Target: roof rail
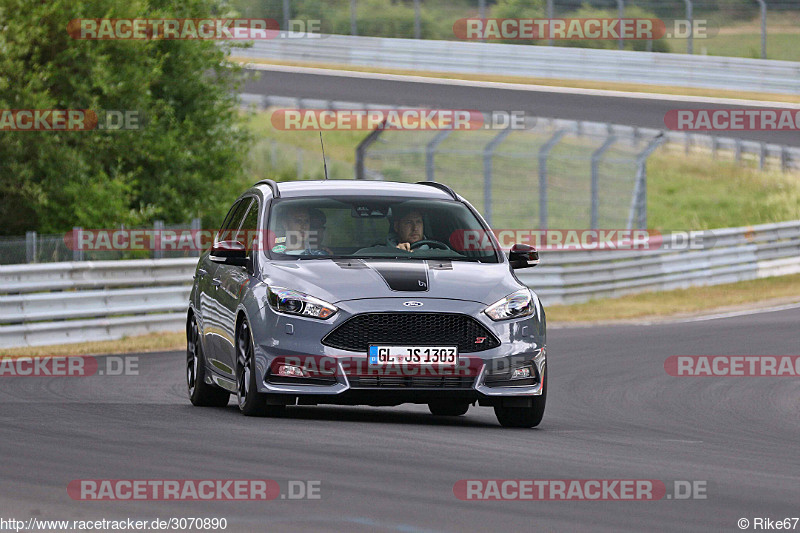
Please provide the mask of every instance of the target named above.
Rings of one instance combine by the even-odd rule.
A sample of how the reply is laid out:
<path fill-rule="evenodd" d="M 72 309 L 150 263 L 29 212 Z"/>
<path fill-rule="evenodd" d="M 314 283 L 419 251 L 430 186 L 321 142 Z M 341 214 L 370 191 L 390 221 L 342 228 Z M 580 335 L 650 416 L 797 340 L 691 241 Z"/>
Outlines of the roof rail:
<path fill-rule="evenodd" d="M 449 194 L 454 200 L 459 201 L 457 194 L 448 186 L 444 184 L 438 182 L 428 181 L 421 181 L 416 184 L 431 186 L 441 190 Z"/>
<path fill-rule="evenodd" d="M 261 180 L 254 184 L 254 186 L 259 186 L 257 185 L 265 184 L 269 186 L 272 192 L 274 198 L 280 198 L 280 192 L 277 183 L 273 180 L 269 179 Z"/>

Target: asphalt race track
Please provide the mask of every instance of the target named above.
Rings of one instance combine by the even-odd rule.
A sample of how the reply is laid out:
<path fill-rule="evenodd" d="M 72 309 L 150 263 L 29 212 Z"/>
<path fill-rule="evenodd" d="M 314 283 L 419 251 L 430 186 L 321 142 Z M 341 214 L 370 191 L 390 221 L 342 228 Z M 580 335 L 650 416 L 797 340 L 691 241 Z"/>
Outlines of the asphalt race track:
<path fill-rule="evenodd" d="M 422 106 L 446 109 L 467 109 L 483 111 L 524 111 L 526 115 L 566 119 L 605 122 L 665 130 L 664 115 L 672 109 L 725 109 L 742 107 L 734 103 L 708 103 L 676 100 L 658 95 L 621 97 L 595 94 L 576 94 L 568 90 L 562 92 L 558 88 L 514 90 L 480 86 L 458 85 L 446 80 L 401 81 L 358 72 L 355 77 L 334 72 L 308 73 L 319 69 L 292 71 L 284 67 L 258 66 L 261 70 L 253 72 L 254 79 L 245 85 L 241 92 L 256 94 L 405 106 Z M 796 146 L 800 146 L 800 138 L 795 131 L 724 131 L 719 136 Z M 778 103 L 765 103 L 764 108 L 784 107 Z"/>
<path fill-rule="evenodd" d="M 737 519 L 760 517 L 775 519 L 800 516 L 800 381 L 795 377 L 669 377 L 662 364 L 669 355 L 800 355 L 800 308 L 729 318 L 671 324 L 551 329 L 549 341 L 550 398 L 542 426 L 529 430 L 501 429 L 490 408 L 472 408 L 466 416 L 450 419 L 433 417 L 423 405 L 388 408 L 293 407 L 280 420 L 241 417 L 232 401 L 227 408 L 192 408 L 184 392 L 183 353 L 141 354 L 138 376 L 48 377 L 2 377 L 0 420 L 0 450 L 4 482 L 0 487 L 0 508 L 5 518 L 82 519 L 121 518 L 226 517 L 229 531 L 351 530 L 356 531 L 738 531 Z M 96 502 L 71 500 L 65 487 L 74 479 L 260 479 L 274 479 L 284 490 L 289 480 L 320 480 L 321 499 L 256 502 L 138 501 Z M 674 480 L 707 481 L 707 499 L 642 501 L 460 501 L 454 496 L 453 485 L 460 479 L 655 479 L 665 481 L 669 493 Z"/>

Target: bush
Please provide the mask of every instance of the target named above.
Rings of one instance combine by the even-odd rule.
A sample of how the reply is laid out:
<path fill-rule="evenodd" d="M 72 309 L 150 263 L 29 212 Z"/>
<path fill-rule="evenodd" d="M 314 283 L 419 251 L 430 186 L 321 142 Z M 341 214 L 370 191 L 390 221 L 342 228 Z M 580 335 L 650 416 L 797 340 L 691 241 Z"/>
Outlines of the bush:
<path fill-rule="evenodd" d="M 230 202 L 243 186 L 242 162 L 249 136 L 243 128 L 234 95 L 240 79 L 240 69 L 224 61 L 226 50 L 209 41 L 173 40 L 156 41 L 74 40 L 66 33 L 67 22 L 79 18 L 136 18 L 225 16 L 212 0 L 47 0 L 5 0 L 0 7 L 0 19 L 5 27 L 0 35 L 0 109 L 57 109 L 136 110 L 146 119 L 143 129 L 123 131 L 4 132 L 0 150 L 0 234 L 20 234 L 29 229 L 52 234 L 80 226 L 97 228 L 142 225 L 156 219 L 180 223 L 201 215 L 207 223 L 218 224 Z"/>

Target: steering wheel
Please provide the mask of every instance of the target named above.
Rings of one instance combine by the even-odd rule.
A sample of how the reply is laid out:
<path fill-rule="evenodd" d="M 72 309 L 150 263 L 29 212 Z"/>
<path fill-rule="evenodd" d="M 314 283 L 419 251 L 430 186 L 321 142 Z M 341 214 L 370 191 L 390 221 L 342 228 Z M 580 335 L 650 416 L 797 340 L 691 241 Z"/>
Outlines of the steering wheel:
<path fill-rule="evenodd" d="M 448 250 L 453 251 L 447 244 L 440 241 L 435 240 L 431 239 L 424 239 L 415 242 L 410 245 L 410 249 L 414 250 L 419 247 L 424 245 L 428 245 L 436 249 Z"/>

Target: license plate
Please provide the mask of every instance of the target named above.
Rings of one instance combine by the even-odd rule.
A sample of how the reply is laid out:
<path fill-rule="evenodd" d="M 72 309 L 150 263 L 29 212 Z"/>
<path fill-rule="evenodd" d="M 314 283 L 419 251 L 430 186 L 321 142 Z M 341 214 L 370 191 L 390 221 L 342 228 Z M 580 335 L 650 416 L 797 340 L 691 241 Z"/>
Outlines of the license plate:
<path fill-rule="evenodd" d="M 369 357 L 369 364 L 421 364 L 454 365 L 458 363 L 458 349 L 454 346 L 388 346 L 370 345 L 368 353 Z"/>

